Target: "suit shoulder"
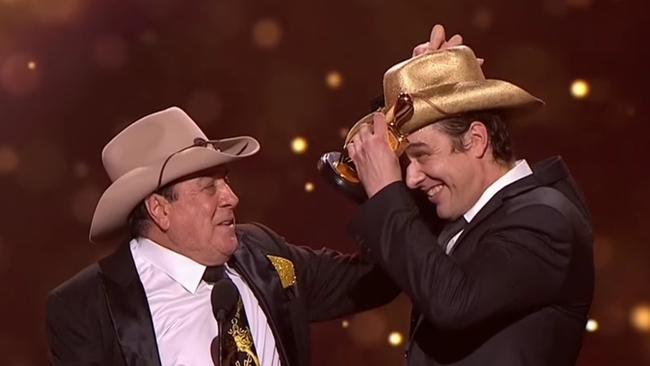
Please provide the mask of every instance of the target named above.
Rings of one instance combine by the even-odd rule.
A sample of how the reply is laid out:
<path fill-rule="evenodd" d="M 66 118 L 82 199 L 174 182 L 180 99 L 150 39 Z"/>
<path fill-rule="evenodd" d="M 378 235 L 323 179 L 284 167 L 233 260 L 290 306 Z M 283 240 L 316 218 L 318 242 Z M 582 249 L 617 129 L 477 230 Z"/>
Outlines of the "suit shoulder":
<path fill-rule="evenodd" d="M 286 249 L 287 244 L 284 238 L 265 225 L 255 222 L 243 224 L 237 225 L 237 229 L 241 234 L 242 240 L 244 245 L 252 245 L 260 248 L 268 254 L 278 255 L 282 255 Z"/>
<path fill-rule="evenodd" d="M 72 277 L 62 283 L 52 290 L 50 292 L 50 297 L 68 298 L 71 297 L 77 298 L 83 296 L 87 296 L 88 294 L 101 288 L 100 283 L 101 280 L 100 275 L 100 269 L 98 263 L 93 263 L 80 271 Z"/>
<path fill-rule="evenodd" d="M 551 187 L 544 186 L 540 186 L 516 196 L 509 200 L 507 206 L 511 212 L 527 208 L 538 207 L 544 210 L 550 209 L 560 214 L 566 218 L 575 220 L 584 218 L 580 211 L 572 201 L 564 194 L 558 190 Z"/>

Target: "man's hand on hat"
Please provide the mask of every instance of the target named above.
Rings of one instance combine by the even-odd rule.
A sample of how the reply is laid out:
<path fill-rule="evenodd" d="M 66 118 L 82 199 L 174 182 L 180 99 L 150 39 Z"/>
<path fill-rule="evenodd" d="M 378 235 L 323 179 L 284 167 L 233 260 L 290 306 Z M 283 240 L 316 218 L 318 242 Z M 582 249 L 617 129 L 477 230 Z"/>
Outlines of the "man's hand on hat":
<path fill-rule="evenodd" d="M 442 50 L 448 48 L 458 46 L 463 44 L 463 37 L 459 34 L 455 34 L 448 40 L 446 40 L 446 33 L 443 25 L 437 24 L 433 27 L 430 36 L 430 41 L 417 45 L 413 50 L 412 56 L 415 57 L 425 53 L 433 52 L 438 50 Z M 481 66 L 484 62 L 483 58 L 476 58 Z"/>
<path fill-rule="evenodd" d="M 388 144 L 387 129 L 387 122 L 384 114 L 378 112 L 373 115 L 373 124 L 365 124 L 361 126 L 359 130 L 347 145 L 348 154 L 355 164 L 356 170 L 369 198 L 373 196 L 386 186 L 396 181 L 402 180 L 402 176 L 398 158 Z"/>

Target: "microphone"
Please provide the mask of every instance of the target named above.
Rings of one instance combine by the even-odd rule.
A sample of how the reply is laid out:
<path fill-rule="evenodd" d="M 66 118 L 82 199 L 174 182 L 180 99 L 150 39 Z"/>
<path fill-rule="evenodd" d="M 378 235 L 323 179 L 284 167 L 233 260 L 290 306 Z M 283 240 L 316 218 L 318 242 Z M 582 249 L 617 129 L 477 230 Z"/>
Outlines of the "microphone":
<path fill-rule="evenodd" d="M 239 301 L 239 293 L 232 280 L 226 277 L 219 280 L 212 287 L 211 298 L 212 310 L 218 324 L 218 347 L 217 356 L 219 361 L 217 365 L 222 365 L 223 355 L 222 356 L 224 334 L 223 333 L 223 325 L 226 318 L 232 316 L 235 310 L 237 302 Z"/>

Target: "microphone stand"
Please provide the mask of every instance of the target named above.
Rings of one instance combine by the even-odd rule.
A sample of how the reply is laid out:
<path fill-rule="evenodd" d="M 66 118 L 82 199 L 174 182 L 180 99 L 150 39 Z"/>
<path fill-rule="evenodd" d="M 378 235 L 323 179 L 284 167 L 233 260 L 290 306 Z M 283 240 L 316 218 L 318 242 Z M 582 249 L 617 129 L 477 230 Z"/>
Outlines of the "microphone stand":
<path fill-rule="evenodd" d="M 224 338 L 225 337 L 223 333 L 224 327 L 225 315 L 225 310 L 221 309 L 217 312 L 218 335 L 218 364 L 219 366 L 223 366 L 223 354 L 222 354 Z"/>

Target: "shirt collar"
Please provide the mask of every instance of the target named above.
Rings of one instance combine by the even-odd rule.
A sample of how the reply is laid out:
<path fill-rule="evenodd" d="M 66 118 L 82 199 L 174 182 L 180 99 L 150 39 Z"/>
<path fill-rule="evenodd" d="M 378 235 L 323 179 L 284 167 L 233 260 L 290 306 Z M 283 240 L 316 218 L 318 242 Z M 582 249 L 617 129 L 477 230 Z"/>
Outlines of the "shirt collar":
<path fill-rule="evenodd" d="M 526 160 L 523 159 L 516 162 L 515 166 L 494 182 L 485 190 L 473 207 L 468 210 L 464 215 L 465 220 L 469 223 L 496 193 L 508 185 L 533 173 Z"/>
<path fill-rule="evenodd" d="M 195 293 L 202 279 L 206 266 L 203 265 L 189 258 L 160 245 L 150 239 L 142 237 L 137 237 L 136 241 L 141 253 L 144 258 L 154 266 L 165 273 L 176 282 L 185 288 L 189 293 Z"/>

